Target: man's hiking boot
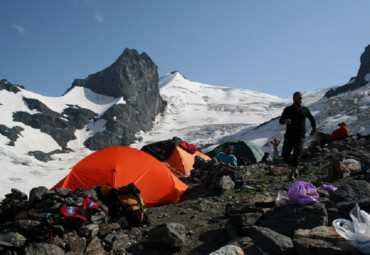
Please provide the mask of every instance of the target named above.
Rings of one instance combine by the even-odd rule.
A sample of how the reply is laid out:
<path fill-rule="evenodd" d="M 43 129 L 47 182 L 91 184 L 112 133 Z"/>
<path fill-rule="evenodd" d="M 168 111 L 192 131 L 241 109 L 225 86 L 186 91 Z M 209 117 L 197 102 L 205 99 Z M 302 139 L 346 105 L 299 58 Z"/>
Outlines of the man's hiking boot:
<path fill-rule="evenodd" d="M 293 181 L 298 178 L 298 171 L 296 168 L 295 171 L 290 173 L 289 176 L 289 181 Z"/>

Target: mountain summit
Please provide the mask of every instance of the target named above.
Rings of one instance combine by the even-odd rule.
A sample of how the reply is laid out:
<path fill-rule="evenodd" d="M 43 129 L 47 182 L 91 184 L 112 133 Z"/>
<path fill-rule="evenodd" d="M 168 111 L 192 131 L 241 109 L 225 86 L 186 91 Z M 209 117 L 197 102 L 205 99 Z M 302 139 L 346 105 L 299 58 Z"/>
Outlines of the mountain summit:
<path fill-rule="evenodd" d="M 350 81 L 342 86 L 337 87 L 329 90 L 325 95 L 328 98 L 339 94 L 342 93 L 362 87 L 368 84 L 370 80 L 370 45 L 368 45 L 365 49 L 360 58 L 360 66 L 358 71 L 357 76 L 351 78 Z"/>
<path fill-rule="evenodd" d="M 158 79 L 157 67 L 151 59 L 146 53 L 139 54 L 136 50 L 130 49 L 125 49 L 124 51 L 112 65 L 101 71 L 90 75 L 85 79 L 75 79 L 71 87 L 79 86 L 91 89 L 95 93 L 117 98 L 122 97 L 129 101 L 135 101 L 146 96 L 152 96 L 157 98 L 158 104 L 162 102 L 159 100 Z M 144 95 L 139 95 L 138 91 L 142 94 Z"/>
<path fill-rule="evenodd" d="M 124 103 L 114 105 L 103 114 L 100 118 L 106 121 L 106 130 L 91 137 L 84 144 L 91 149 L 98 149 L 113 145 L 128 145 L 134 141 L 135 133 L 141 130 L 146 131 L 151 128 L 156 115 L 161 112 L 165 105 L 159 93 L 157 67 L 146 53 L 139 54 L 136 50 L 125 49 L 119 58 L 109 67 L 97 73 L 90 75 L 85 79 L 77 79 L 72 83 L 72 88 L 78 86 L 88 88 L 96 93 L 117 98 L 122 97 Z"/>

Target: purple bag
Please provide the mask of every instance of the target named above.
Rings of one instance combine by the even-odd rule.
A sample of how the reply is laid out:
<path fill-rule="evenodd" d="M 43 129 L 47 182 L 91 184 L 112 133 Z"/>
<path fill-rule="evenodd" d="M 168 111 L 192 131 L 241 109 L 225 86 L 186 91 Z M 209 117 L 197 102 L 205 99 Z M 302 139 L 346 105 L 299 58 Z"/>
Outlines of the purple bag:
<path fill-rule="evenodd" d="M 331 194 L 337 190 L 338 189 L 338 185 L 332 184 L 325 182 L 319 186 L 321 187 L 321 188 L 329 192 L 329 194 Z"/>
<path fill-rule="evenodd" d="M 291 202 L 298 205 L 305 205 L 312 204 L 318 201 L 319 197 L 319 195 L 316 188 L 313 184 L 306 182 L 301 181 L 297 181 L 295 182 L 289 186 L 288 191 L 288 195 Z"/>

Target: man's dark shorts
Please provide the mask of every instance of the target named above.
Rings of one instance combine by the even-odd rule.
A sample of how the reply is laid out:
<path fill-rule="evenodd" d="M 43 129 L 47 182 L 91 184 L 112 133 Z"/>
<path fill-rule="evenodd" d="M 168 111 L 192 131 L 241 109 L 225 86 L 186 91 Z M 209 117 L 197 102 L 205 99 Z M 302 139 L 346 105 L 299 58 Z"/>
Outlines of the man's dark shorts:
<path fill-rule="evenodd" d="M 324 145 L 329 143 L 333 141 L 333 137 L 330 134 L 322 132 L 316 132 L 316 135 L 320 137 L 321 145 Z"/>

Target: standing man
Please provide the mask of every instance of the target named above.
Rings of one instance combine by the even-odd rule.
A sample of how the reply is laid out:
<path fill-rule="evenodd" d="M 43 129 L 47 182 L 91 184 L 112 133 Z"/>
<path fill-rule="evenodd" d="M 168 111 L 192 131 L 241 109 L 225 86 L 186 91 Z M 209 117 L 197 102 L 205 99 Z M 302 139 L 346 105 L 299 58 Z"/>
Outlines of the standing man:
<path fill-rule="evenodd" d="M 301 92 L 295 92 L 293 95 L 293 104 L 285 108 L 279 120 L 280 124 L 286 124 L 286 132 L 284 136 L 284 141 L 282 151 L 282 156 L 285 163 L 291 164 L 291 172 L 289 178 L 292 182 L 298 175 L 298 165 L 301 154 L 303 148 L 306 130 L 306 118 L 310 119 L 312 130 L 309 135 L 313 136 L 316 131 L 316 123 L 312 115 L 307 107 L 302 106 L 302 101 L 303 97 Z M 291 156 L 292 150 L 293 154 Z"/>

